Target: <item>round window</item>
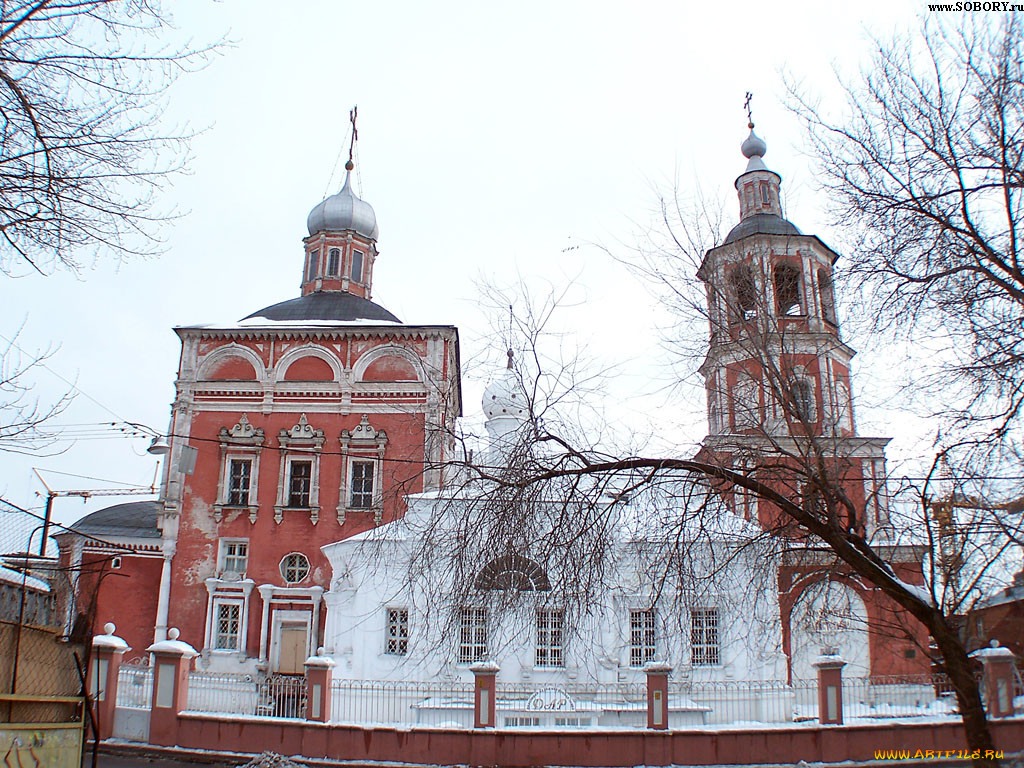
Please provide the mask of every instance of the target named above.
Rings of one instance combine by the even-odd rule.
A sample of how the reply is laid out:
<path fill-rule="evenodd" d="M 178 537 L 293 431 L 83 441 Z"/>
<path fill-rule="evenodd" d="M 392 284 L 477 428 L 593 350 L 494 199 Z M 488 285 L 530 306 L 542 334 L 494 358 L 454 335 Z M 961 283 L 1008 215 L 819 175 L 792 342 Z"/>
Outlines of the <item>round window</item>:
<path fill-rule="evenodd" d="M 298 553 L 292 553 L 285 556 L 282 560 L 280 566 L 280 572 L 285 582 L 290 584 L 300 582 L 305 579 L 309 572 L 309 562 L 305 555 Z"/>

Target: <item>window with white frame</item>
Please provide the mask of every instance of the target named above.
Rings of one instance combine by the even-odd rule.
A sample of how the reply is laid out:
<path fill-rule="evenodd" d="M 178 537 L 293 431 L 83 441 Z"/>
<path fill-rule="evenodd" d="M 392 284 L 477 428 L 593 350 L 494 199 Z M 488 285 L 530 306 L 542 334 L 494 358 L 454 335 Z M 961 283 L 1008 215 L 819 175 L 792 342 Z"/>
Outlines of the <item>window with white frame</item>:
<path fill-rule="evenodd" d="M 349 487 L 350 491 L 349 506 L 354 509 L 369 509 L 373 507 L 374 495 L 374 479 L 376 466 L 374 461 L 354 460 L 350 462 L 351 477 Z"/>
<path fill-rule="evenodd" d="M 320 251 L 318 249 L 309 252 L 307 267 L 306 281 L 313 280 L 317 273 L 318 262 Z"/>
<path fill-rule="evenodd" d="M 238 602 L 216 601 L 215 606 L 214 649 L 238 651 L 240 636 L 242 609 L 242 604 Z"/>
<path fill-rule="evenodd" d="M 253 459 L 246 457 L 231 457 L 228 461 L 227 493 L 226 503 L 231 506 L 248 506 L 250 503 L 253 472 Z"/>
<path fill-rule="evenodd" d="M 693 666 L 711 666 L 720 664 L 719 614 L 717 608 L 700 608 L 691 610 L 691 658 Z"/>
<path fill-rule="evenodd" d="M 640 667 L 653 659 L 656 654 L 656 633 L 655 614 L 653 610 L 632 610 L 630 614 L 630 667 Z"/>
<path fill-rule="evenodd" d="M 359 283 L 363 281 L 364 259 L 364 254 L 358 250 L 354 250 L 352 254 L 351 281 Z"/>
<path fill-rule="evenodd" d="M 304 580 L 309 573 L 310 565 L 306 556 L 300 553 L 290 553 L 283 558 L 280 564 L 280 572 L 282 577 L 287 584 L 291 584 L 298 583 Z"/>
<path fill-rule="evenodd" d="M 544 609 L 537 609 L 536 614 L 536 633 L 535 666 L 540 667 L 564 667 L 564 612 L 560 610 Z"/>
<path fill-rule="evenodd" d="M 340 265 L 340 249 L 332 248 L 329 252 L 327 272 L 327 276 L 336 277 L 339 275 Z"/>
<path fill-rule="evenodd" d="M 459 642 L 457 658 L 459 663 L 470 663 L 484 660 L 487 656 L 488 626 L 487 608 L 475 607 L 462 607 L 459 612 Z"/>
<path fill-rule="evenodd" d="M 227 573 L 242 574 L 246 573 L 248 554 L 248 539 L 221 539 L 219 543 L 219 571 Z"/>
<path fill-rule="evenodd" d="M 389 655 L 406 655 L 408 650 L 409 624 L 409 613 L 407 608 L 386 608 L 386 615 L 385 653 Z"/>
<path fill-rule="evenodd" d="M 288 469 L 287 492 L 287 506 L 294 508 L 307 508 L 311 506 L 312 473 L 313 461 L 309 459 L 292 459 L 289 463 Z"/>

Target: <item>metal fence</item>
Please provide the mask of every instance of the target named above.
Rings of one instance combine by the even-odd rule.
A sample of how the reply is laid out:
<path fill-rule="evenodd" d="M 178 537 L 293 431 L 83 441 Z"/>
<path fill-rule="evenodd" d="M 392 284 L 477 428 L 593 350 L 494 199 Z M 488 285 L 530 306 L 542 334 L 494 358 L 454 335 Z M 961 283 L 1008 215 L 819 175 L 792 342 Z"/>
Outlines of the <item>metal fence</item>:
<path fill-rule="evenodd" d="M 122 707 L 149 709 L 151 705 L 153 678 L 153 668 L 145 664 L 133 664 L 123 663 L 118 670 L 117 706 Z"/>
<path fill-rule="evenodd" d="M 331 686 L 331 704 L 332 722 L 355 724 L 386 723 L 409 723 L 445 727 L 469 728 L 473 726 L 474 687 L 471 683 L 431 681 L 427 682 L 350 680 L 335 680 Z"/>
<path fill-rule="evenodd" d="M 498 683 L 495 700 L 497 727 L 575 728 L 598 727 L 647 727 L 647 693 L 645 684 L 571 684 Z M 788 684 L 781 681 L 701 681 L 671 680 L 668 690 L 669 726 L 673 728 L 814 721 L 818 719 L 818 687 L 815 679 Z M 474 686 L 473 682 L 445 681 L 418 682 L 367 680 L 334 680 L 330 689 L 332 722 L 350 724 L 414 724 L 438 727 L 466 728 L 473 727 Z M 306 687 L 304 678 L 278 675 L 267 677 L 239 674 L 217 674 L 196 671 L 189 674 L 188 711 L 294 718 L 305 717 Z M 959 717 L 946 677 L 934 675 L 843 679 L 844 720 L 903 717 Z M 118 695 L 121 706 L 148 707 L 152 688 L 152 669 L 127 664 L 120 669 Z"/>
<path fill-rule="evenodd" d="M 273 717 L 304 718 L 306 707 L 306 680 L 302 677 L 275 675 L 264 677 L 242 674 L 216 673 L 194 671 L 189 673 L 189 685 L 187 711 L 237 714 Z"/>

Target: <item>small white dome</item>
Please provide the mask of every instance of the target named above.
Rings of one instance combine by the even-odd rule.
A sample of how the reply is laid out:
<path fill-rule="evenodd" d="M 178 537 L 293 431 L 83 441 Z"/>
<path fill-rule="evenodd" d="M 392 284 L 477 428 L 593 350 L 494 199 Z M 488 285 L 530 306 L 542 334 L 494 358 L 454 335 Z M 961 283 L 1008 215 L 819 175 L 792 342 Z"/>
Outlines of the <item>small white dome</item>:
<path fill-rule="evenodd" d="M 347 173 L 344 185 L 338 193 L 327 198 L 313 208 L 307 219 L 307 226 L 310 236 L 322 231 L 340 231 L 351 230 L 367 238 L 377 240 L 378 230 L 375 213 L 371 205 L 355 195 L 351 188 L 350 179 L 351 174 Z"/>
<path fill-rule="evenodd" d="M 509 417 L 519 420 L 527 420 L 529 412 L 529 408 L 527 395 L 513 369 L 507 368 L 502 374 L 489 384 L 484 392 L 482 400 L 482 408 L 487 420 Z"/>

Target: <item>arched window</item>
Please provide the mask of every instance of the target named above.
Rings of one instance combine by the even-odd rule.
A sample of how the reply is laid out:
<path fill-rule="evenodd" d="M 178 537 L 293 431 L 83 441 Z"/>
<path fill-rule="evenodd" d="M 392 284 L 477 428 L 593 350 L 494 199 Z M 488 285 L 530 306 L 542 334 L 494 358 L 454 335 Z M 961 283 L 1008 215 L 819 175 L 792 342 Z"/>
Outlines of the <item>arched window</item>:
<path fill-rule="evenodd" d="M 732 392 L 734 428 L 738 430 L 752 428 L 761 424 L 758 384 L 752 377 L 745 373 L 741 373 L 737 379 Z"/>
<path fill-rule="evenodd" d="M 729 274 L 729 285 L 731 293 L 729 298 L 732 311 L 732 316 L 736 321 L 748 320 L 756 317 L 756 303 L 757 295 L 756 286 L 751 268 L 746 264 L 740 264 L 733 267 Z"/>
<path fill-rule="evenodd" d="M 339 275 L 340 267 L 340 249 L 332 248 L 329 252 L 328 266 L 327 271 L 327 276 L 336 277 Z"/>
<path fill-rule="evenodd" d="M 818 270 L 818 283 L 820 300 L 823 318 L 830 323 L 836 324 L 836 319 L 835 304 L 832 280 L 828 272 L 824 269 Z"/>
<path fill-rule="evenodd" d="M 805 423 L 811 423 L 815 421 L 815 415 L 814 390 L 811 381 L 805 378 L 797 378 L 792 383 L 790 389 L 796 416 Z"/>
<path fill-rule="evenodd" d="M 784 263 L 776 266 L 774 270 L 774 282 L 777 313 L 781 315 L 803 315 L 801 300 L 801 274 L 799 268 L 791 264 Z"/>
<path fill-rule="evenodd" d="M 511 554 L 493 560 L 481 569 L 474 582 L 474 589 L 482 590 L 549 591 L 551 587 L 547 575 L 541 566 L 535 562 L 519 555 Z"/>

